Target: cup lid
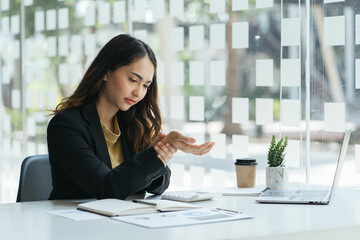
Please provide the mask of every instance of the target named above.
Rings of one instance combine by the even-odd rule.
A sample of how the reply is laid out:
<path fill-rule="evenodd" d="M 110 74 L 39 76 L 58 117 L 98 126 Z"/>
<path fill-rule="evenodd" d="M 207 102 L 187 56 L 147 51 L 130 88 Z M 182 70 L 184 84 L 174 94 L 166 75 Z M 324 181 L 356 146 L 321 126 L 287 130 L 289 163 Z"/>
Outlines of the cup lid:
<path fill-rule="evenodd" d="M 236 159 L 235 165 L 257 165 L 256 160 L 257 159 L 251 158 L 242 158 L 240 159 Z"/>

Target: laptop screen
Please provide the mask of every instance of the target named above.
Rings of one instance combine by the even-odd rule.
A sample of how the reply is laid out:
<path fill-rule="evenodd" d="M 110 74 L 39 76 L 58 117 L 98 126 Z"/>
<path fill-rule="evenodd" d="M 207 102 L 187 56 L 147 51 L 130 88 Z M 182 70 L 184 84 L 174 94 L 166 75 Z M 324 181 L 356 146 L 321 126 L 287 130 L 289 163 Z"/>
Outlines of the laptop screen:
<path fill-rule="evenodd" d="M 342 144 L 339 155 L 337 165 L 333 182 L 330 194 L 330 196 L 329 200 L 334 193 L 338 183 L 340 176 L 341 171 L 345 160 L 347 150 L 351 134 L 351 130 L 346 130 L 344 135 Z"/>

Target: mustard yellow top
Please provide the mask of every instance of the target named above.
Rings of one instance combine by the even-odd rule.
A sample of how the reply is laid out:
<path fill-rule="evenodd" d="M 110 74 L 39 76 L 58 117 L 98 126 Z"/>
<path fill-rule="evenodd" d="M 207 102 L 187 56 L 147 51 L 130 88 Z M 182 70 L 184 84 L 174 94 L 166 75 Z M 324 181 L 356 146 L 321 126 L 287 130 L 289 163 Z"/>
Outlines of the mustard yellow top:
<path fill-rule="evenodd" d="M 118 123 L 117 117 L 115 115 L 114 120 L 115 132 L 113 132 L 107 128 L 105 124 L 101 121 L 101 126 L 104 134 L 110 157 L 112 168 L 114 168 L 121 164 L 124 160 L 120 135 L 122 135 L 121 134 Z"/>

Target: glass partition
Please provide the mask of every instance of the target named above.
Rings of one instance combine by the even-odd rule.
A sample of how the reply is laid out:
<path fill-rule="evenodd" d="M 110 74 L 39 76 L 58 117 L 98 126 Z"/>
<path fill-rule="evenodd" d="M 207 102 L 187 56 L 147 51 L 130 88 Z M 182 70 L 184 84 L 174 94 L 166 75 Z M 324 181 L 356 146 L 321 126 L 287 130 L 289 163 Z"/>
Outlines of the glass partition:
<path fill-rule="evenodd" d="M 1 0 L 0 5 L 1 9 L 0 42 L 1 99 L 0 108 L 0 202 L 15 201 L 21 160 L 29 155 L 47 153 L 46 138 L 46 128 L 49 120 L 47 109 L 52 109 L 64 97 L 72 93 L 85 70 L 102 46 L 116 34 L 129 33 L 147 42 L 155 51 L 158 61 L 158 77 L 161 109 L 164 120 L 163 131 L 178 130 L 197 139 L 199 143 L 209 140 L 217 142 L 214 148 L 207 156 L 198 157 L 181 153 L 176 154 L 170 165 L 172 172 L 171 189 L 193 189 L 209 187 L 231 187 L 236 185 L 234 162 L 237 158 L 254 157 L 258 160 L 257 184 L 265 184 L 266 155 L 272 134 L 277 138 L 288 136 L 290 140 L 286 156 L 286 164 L 290 169 L 290 182 L 295 183 L 307 183 L 321 185 L 331 184 L 343 131 L 349 128 L 354 130 L 340 186 L 359 187 L 360 157 L 357 102 L 360 85 L 360 55 L 358 46 L 360 42 L 360 3 L 355 0 L 325 0 L 321 1 L 299 0 L 141 0 L 91 1 L 60 0 L 42 1 L 25 0 L 20 1 Z"/>

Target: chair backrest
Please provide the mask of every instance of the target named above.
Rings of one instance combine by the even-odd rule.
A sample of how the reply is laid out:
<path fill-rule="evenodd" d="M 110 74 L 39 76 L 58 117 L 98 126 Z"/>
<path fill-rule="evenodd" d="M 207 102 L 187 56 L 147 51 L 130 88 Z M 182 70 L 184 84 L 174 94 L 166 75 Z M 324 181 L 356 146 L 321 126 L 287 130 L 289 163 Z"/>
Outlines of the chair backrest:
<path fill-rule="evenodd" d="M 20 178 L 18 191 L 17 198 L 17 202 L 48 200 L 49 196 L 52 189 L 52 181 L 50 164 L 48 155 L 33 155 L 35 156 L 30 156 L 24 159 L 21 166 Z"/>

